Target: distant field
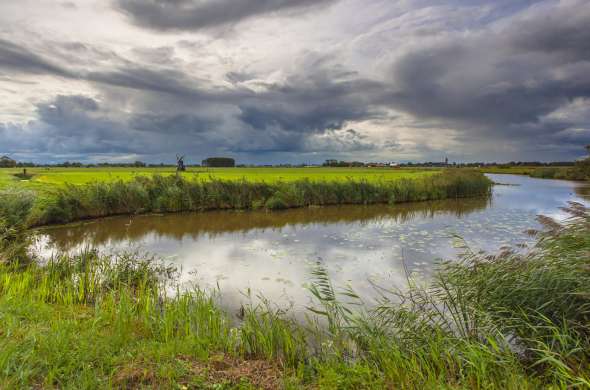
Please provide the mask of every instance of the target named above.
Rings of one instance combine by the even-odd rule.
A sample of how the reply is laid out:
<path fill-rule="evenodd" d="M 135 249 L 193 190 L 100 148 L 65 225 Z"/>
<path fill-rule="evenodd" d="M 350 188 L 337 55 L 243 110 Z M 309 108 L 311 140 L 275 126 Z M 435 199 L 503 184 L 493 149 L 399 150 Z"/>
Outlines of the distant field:
<path fill-rule="evenodd" d="M 485 173 L 504 174 L 530 175 L 534 172 L 541 169 L 554 168 L 567 168 L 565 167 L 550 167 L 528 166 L 513 166 L 509 167 L 490 167 L 480 168 L 480 171 Z"/>
<path fill-rule="evenodd" d="M 227 180 L 240 180 L 273 182 L 280 181 L 292 181 L 306 178 L 312 180 L 334 181 L 351 179 L 355 180 L 386 181 L 404 178 L 415 178 L 431 174 L 437 171 L 432 169 L 402 169 L 380 168 L 321 168 L 312 167 L 306 168 L 191 168 L 182 174 L 187 179 L 191 178 L 205 180 L 212 178 Z M 150 176 L 154 174 L 167 175 L 175 175 L 175 168 L 165 168 L 27 168 L 27 173 L 33 175 L 32 180 L 22 181 L 12 175 L 22 172 L 22 169 L 0 169 L 0 187 L 13 186 L 32 189 L 47 190 L 61 186 L 66 183 L 78 185 L 96 181 L 105 182 L 119 180 L 130 180 L 136 176 Z"/>

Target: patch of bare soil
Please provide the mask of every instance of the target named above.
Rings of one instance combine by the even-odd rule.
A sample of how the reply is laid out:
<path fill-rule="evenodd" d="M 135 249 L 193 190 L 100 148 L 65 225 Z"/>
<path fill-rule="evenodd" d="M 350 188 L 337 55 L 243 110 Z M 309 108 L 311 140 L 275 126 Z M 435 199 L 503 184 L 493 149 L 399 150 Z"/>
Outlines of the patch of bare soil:
<path fill-rule="evenodd" d="M 249 360 L 234 358 L 223 355 L 218 355 L 211 357 L 208 362 L 198 362 L 191 358 L 183 357 L 179 357 L 190 364 L 196 374 L 205 378 L 210 383 L 225 383 L 238 384 L 245 380 L 256 387 L 264 390 L 278 389 L 282 388 L 282 373 L 279 367 L 271 362 L 264 360 Z"/>
<path fill-rule="evenodd" d="M 180 356 L 176 359 L 183 361 L 193 375 L 203 379 L 208 385 L 223 384 L 237 385 L 245 381 L 257 388 L 267 390 L 282 389 L 282 372 L 278 365 L 265 360 L 249 360 L 234 358 L 224 355 L 214 355 L 206 363 L 189 356 Z M 118 388 L 133 389 L 159 387 L 162 383 L 162 378 L 157 377 L 155 368 L 151 363 L 144 362 L 142 363 L 133 363 L 122 367 L 113 378 L 113 385 Z M 181 388 L 191 389 L 190 384 L 180 379 Z"/>

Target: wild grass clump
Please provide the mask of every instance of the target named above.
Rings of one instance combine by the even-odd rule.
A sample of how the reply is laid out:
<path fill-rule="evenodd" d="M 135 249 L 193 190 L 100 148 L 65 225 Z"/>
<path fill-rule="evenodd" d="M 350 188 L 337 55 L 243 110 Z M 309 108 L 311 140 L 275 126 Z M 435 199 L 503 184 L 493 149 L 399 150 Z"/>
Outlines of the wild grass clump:
<path fill-rule="evenodd" d="M 579 181 L 590 180 L 590 157 L 576 161 L 574 165 L 569 167 L 551 167 L 534 169 L 530 174 L 531 177 L 550 179 L 556 179 L 575 180 Z M 586 148 L 590 154 L 590 148 L 588 145 Z"/>
<path fill-rule="evenodd" d="M 195 385 L 208 381 L 208 372 L 192 371 L 187 364 L 199 366 L 219 357 L 257 359 L 271 362 L 278 367 L 293 367 L 306 359 L 304 330 L 293 321 L 283 318 L 280 312 L 270 310 L 270 306 L 249 306 L 243 309 L 243 325 L 235 326 L 227 313 L 220 310 L 215 294 L 197 289 L 170 289 L 177 275 L 175 269 L 154 259 L 132 254 L 105 256 L 90 249 L 73 256 L 60 255 L 43 264 L 32 262 L 18 266 L 14 264 L 0 264 L 0 388 L 44 387 L 74 387 L 78 388 L 117 387 L 118 377 L 126 367 L 159 360 L 165 369 L 158 371 L 158 367 L 152 367 L 148 373 L 140 370 L 141 383 L 149 387 L 170 387 L 188 380 Z M 126 387 L 137 384 L 135 379 L 125 378 Z"/>
<path fill-rule="evenodd" d="M 54 256 L 42 264 L 31 262 L 24 264 L 15 262 L 7 263 L 2 266 L 3 275 L 13 275 L 0 281 L 0 294 L 31 296 L 38 293 L 35 297 L 45 302 L 63 304 L 90 304 L 102 299 L 105 295 L 125 289 L 132 291 L 151 291 L 158 294 L 163 292 L 167 281 L 173 280 L 176 269 L 150 257 L 145 258 L 133 253 L 125 253 L 114 256 L 99 255 L 95 250 L 87 249 L 75 255 L 62 254 Z"/>
<path fill-rule="evenodd" d="M 447 171 L 414 179 L 405 179 L 394 181 L 371 182 L 362 180 L 332 181 L 321 182 L 306 180 L 273 183 L 242 181 L 227 181 L 212 179 L 199 181 L 170 176 L 136 177 L 133 181 L 99 182 L 80 186 L 70 185 L 57 192 L 53 200 L 45 206 L 37 224 L 62 223 L 87 218 L 105 217 L 109 215 L 160 212 L 200 211 L 218 209 L 254 209 L 263 207 L 272 210 L 320 205 L 394 203 L 464 197 L 483 196 L 489 194 L 491 183 L 483 174 L 473 171 Z"/>
<path fill-rule="evenodd" d="M 573 202 L 566 210 L 573 216 L 563 225 L 547 218 L 542 218 L 549 230 L 541 234 L 538 247 L 527 255 L 509 251 L 493 256 L 466 251 L 460 262 L 443 263 L 431 282 L 426 284 L 409 279 L 410 288 L 404 292 L 381 290 L 382 294 L 377 307 L 354 312 L 342 300 L 359 300 L 348 288 L 338 293 L 331 285 L 326 272 L 316 271 L 317 280 L 311 289 L 321 306 L 313 311 L 325 317 L 329 325 L 324 336 L 333 341 L 338 356 L 354 356 L 356 360 L 378 368 L 388 382 L 401 387 L 433 387 L 442 386 L 476 388 L 489 387 L 493 388 L 590 387 L 590 211 Z"/>
<path fill-rule="evenodd" d="M 485 257 L 469 253 L 460 264 L 447 263 L 439 275 L 444 276 L 445 285 L 460 293 L 462 298 L 479 312 L 483 312 L 516 350 L 520 351 L 520 357 L 533 368 L 551 376 L 562 385 L 590 385 L 590 271 L 590 213 L 583 205 L 573 202 L 565 209 L 572 217 L 563 225 L 546 217 L 539 218 L 547 227 L 547 231 L 540 235 L 540 242 L 535 251 L 528 255 L 508 252 L 500 256 Z"/>
<path fill-rule="evenodd" d="M 542 168 L 538 168 L 531 171 L 529 175 L 535 178 L 549 179 L 570 180 L 579 181 L 590 180 L 590 169 L 582 169 L 581 166 L 575 166 L 573 167 L 564 167 Z"/>
<path fill-rule="evenodd" d="M 27 228 L 28 218 L 34 203 L 34 197 L 31 192 L 19 190 L 2 190 L 0 193 L 0 263 L 11 261 L 22 261 L 28 259 L 27 249 L 30 243 Z"/>

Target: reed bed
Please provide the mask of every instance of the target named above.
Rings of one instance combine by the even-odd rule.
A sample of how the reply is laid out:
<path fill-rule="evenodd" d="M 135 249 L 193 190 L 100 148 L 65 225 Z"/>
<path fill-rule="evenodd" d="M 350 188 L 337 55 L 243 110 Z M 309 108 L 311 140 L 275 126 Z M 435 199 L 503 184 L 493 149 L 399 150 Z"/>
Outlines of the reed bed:
<path fill-rule="evenodd" d="M 556 179 L 575 180 L 579 181 L 590 180 L 590 157 L 576 161 L 574 165 L 569 167 L 553 167 L 539 168 L 535 169 L 530 172 L 531 177 L 551 179 Z M 586 146 L 586 148 L 590 154 L 590 145 Z"/>
<path fill-rule="evenodd" d="M 531 171 L 529 175 L 535 178 L 569 180 L 579 181 L 590 180 L 590 163 L 586 162 L 585 167 L 580 163 L 573 167 L 560 167 L 538 168 Z"/>
<path fill-rule="evenodd" d="M 310 272 L 310 295 L 315 299 L 306 322 L 297 322 L 267 301 L 246 305 L 238 314 L 221 311 L 216 293 L 195 289 L 181 290 L 175 282 L 176 270 L 156 259 L 135 253 L 106 257 L 90 249 L 74 256 L 58 255 L 44 263 L 33 261 L 5 261 L 0 264 L 0 388 L 90 388 L 105 387 L 128 388 L 154 387 L 181 388 L 484 388 L 521 389 L 590 387 L 590 211 L 575 202 L 566 209 L 572 217 L 564 224 L 543 217 L 546 231 L 539 233 L 539 245 L 527 254 L 505 251 L 495 255 L 473 253 L 467 246 L 460 261 L 442 263 L 434 278 L 427 283 L 409 277 L 410 289 L 401 291 L 378 285 L 381 297 L 376 306 L 366 306 L 349 287 L 333 285 L 326 270 L 318 263 Z"/>
<path fill-rule="evenodd" d="M 57 191 L 53 198 L 44 204 L 35 215 L 34 224 L 64 223 L 76 220 L 122 214 L 132 214 L 156 212 L 171 212 L 234 209 L 264 209 L 273 210 L 320 205 L 395 203 L 481 196 L 489 194 L 492 183 L 483 174 L 473 171 L 448 170 L 441 173 L 419 177 L 415 179 L 402 179 L 391 181 L 344 180 L 336 181 L 313 181 L 305 179 L 287 182 L 276 182 L 226 181 L 213 178 L 206 180 L 188 180 L 181 177 L 167 176 L 137 177 L 130 181 L 98 182 L 79 186 L 69 185 Z"/>
<path fill-rule="evenodd" d="M 27 249 L 30 243 L 29 238 L 29 234 L 27 230 L 29 217 L 34 204 L 35 198 L 33 193 L 27 191 L 17 190 L 2 190 L 0 193 L 0 262 L 12 261 L 25 261 L 28 257 Z"/>

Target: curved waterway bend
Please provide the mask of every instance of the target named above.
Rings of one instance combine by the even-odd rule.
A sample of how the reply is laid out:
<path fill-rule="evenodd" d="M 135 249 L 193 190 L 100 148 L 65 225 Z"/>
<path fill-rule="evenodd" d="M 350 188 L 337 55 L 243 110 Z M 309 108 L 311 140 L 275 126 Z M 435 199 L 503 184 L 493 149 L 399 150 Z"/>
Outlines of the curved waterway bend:
<path fill-rule="evenodd" d="M 387 287 L 403 287 L 406 282 L 406 271 L 414 272 L 428 276 L 438 259 L 455 259 L 459 252 L 454 236 L 461 236 L 471 248 L 494 252 L 504 246 L 526 248 L 533 244 L 533 239 L 525 231 L 541 227 L 535 219 L 540 213 L 560 220 L 567 216 L 559 209 L 572 200 L 590 205 L 590 187 L 574 182 L 539 179 L 511 175 L 488 175 L 495 182 L 505 184 L 495 186 L 491 198 L 465 199 L 394 205 L 348 206 L 296 209 L 279 212 L 215 212 L 117 217 L 41 230 L 36 249 L 45 258 L 58 251 L 77 252 L 89 246 L 105 252 L 137 251 L 155 254 L 182 268 L 181 284 L 197 283 L 201 288 L 219 288 L 223 304 L 232 310 L 248 299 L 243 295 L 249 290 L 252 296 L 259 294 L 282 306 L 295 305 L 295 311 L 309 304 L 310 294 L 305 288 L 311 267 L 319 261 L 328 270 L 335 285 L 351 285 L 357 293 L 366 298 L 373 296 L 375 283 Z"/>

